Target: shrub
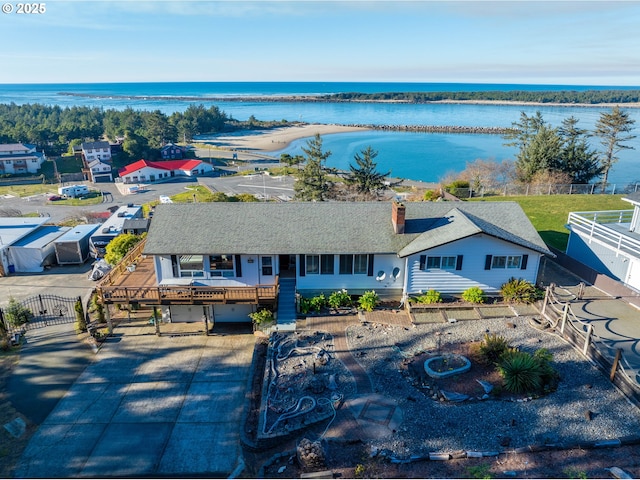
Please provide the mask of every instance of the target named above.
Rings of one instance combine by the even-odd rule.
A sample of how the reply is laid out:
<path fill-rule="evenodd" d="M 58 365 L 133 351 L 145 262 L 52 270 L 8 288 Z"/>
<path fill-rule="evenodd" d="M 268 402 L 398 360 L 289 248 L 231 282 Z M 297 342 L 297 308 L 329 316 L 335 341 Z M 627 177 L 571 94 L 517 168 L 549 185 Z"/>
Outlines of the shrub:
<path fill-rule="evenodd" d="M 106 320 L 105 310 L 105 306 L 98 302 L 98 298 L 97 294 L 94 294 L 91 299 L 90 308 L 89 313 L 95 313 L 96 317 L 96 322 L 100 323 L 104 323 Z M 118 305 L 119 310 L 121 305 Z"/>
<path fill-rule="evenodd" d="M 352 305 L 352 300 L 350 296 L 345 289 L 333 292 L 329 297 L 328 301 L 328 305 L 333 308 L 347 307 Z"/>
<path fill-rule="evenodd" d="M 257 326 L 263 326 L 272 324 L 275 321 L 273 312 L 267 309 L 264 309 L 248 314 L 254 324 Z"/>
<path fill-rule="evenodd" d="M 309 298 L 301 297 L 300 300 L 300 309 L 301 313 L 306 314 L 310 312 L 317 312 L 321 311 L 323 307 L 327 306 L 327 300 L 324 294 L 319 295 L 314 297 Z"/>
<path fill-rule="evenodd" d="M 9 304 L 5 311 L 5 318 L 11 325 L 15 327 L 20 326 L 24 324 L 33 319 L 34 316 L 31 310 L 21 304 L 12 297 L 9 300 Z"/>
<path fill-rule="evenodd" d="M 358 301 L 360 309 L 367 311 L 372 311 L 376 306 L 378 302 L 379 298 L 375 291 L 366 291 L 359 299 Z"/>
<path fill-rule="evenodd" d="M 476 286 L 469 288 L 462 293 L 462 299 L 466 301 L 471 303 L 480 304 L 484 303 L 485 299 L 484 291 L 480 288 Z"/>
<path fill-rule="evenodd" d="M 419 296 L 415 297 L 415 302 L 422 304 L 433 304 L 442 302 L 442 298 L 440 292 L 433 290 L 429 290 L 429 291 Z"/>
<path fill-rule="evenodd" d="M 505 301 L 509 302 L 530 304 L 542 297 L 541 291 L 538 289 L 531 283 L 526 280 L 512 277 L 505 283 L 501 287 L 501 293 Z"/>
<path fill-rule="evenodd" d="M 321 294 L 311 298 L 310 301 L 310 306 L 312 311 L 317 312 L 321 311 L 323 307 L 327 306 L 327 300 L 324 294 L 323 293 Z"/>
<path fill-rule="evenodd" d="M 87 325 L 85 316 L 84 311 L 81 300 L 77 300 L 74 305 L 75 314 L 76 318 L 74 326 L 76 333 L 79 334 L 87 331 Z"/>
<path fill-rule="evenodd" d="M 493 334 L 485 334 L 483 340 L 480 345 L 480 355 L 489 363 L 497 363 L 509 347 L 508 343 L 504 337 Z"/>
<path fill-rule="evenodd" d="M 538 360 L 528 353 L 513 349 L 509 349 L 503 355 L 497 367 L 498 371 L 503 378 L 504 382 L 504 388 L 508 391 L 514 393 L 527 393 L 541 391 L 543 384 L 543 371 Z"/>

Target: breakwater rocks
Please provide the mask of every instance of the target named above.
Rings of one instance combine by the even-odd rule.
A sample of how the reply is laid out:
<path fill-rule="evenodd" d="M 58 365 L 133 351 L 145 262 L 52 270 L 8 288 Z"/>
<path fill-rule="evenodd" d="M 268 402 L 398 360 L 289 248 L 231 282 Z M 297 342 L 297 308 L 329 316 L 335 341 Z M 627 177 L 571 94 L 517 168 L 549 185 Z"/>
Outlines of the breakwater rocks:
<path fill-rule="evenodd" d="M 503 127 L 490 127 L 468 126 L 444 125 L 440 126 L 434 125 L 390 125 L 355 124 L 347 126 L 361 127 L 374 130 L 408 132 L 431 133 L 453 133 L 476 134 L 490 134 L 503 135 L 513 131 L 512 129 Z"/>

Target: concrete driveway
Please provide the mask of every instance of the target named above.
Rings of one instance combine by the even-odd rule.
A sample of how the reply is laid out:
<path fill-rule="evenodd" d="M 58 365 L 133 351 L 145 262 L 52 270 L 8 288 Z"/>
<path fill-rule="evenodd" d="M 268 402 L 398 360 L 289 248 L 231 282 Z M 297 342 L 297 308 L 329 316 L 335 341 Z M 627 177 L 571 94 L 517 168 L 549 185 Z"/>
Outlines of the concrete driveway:
<path fill-rule="evenodd" d="M 131 322 L 115 329 L 116 336 L 105 343 L 93 361 L 81 375 L 32 437 L 15 472 L 16 477 L 187 476 L 191 475 L 228 476 L 237 466 L 241 457 L 240 434 L 255 340 L 252 334 L 234 334 L 214 336 L 171 336 L 156 337 L 148 324 Z"/>

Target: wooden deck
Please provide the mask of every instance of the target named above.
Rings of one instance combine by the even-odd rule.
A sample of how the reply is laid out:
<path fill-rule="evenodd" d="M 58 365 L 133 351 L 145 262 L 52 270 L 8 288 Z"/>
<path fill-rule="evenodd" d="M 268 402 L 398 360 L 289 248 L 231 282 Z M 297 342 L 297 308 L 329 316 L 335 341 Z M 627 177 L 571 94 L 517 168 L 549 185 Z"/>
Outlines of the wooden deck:
<path fill-rule="evenodd" d="M 276 278 L 276 285 L 259 285 L 248 287 L 216 287 L 187 285 L 183 286 L 159 286 L 156 278 L 153 257 L 141 255 L 143 245 L 133 251 L 117 266 L 97 285 L 96 289 L 99 300 L 102 304 L 141 304 L 156 305 L 179 304 L 185 305 L 228 304 L 276 304 L 279 287 L 279 283 Z M 136 268 L 127 268 L 134 264 Z"/>

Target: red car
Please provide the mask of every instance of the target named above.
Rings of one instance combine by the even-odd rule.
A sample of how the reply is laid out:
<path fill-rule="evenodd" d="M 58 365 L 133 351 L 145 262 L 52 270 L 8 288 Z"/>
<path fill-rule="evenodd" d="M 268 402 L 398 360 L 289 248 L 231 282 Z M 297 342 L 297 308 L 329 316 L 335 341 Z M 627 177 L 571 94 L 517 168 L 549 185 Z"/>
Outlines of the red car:
<path fill-rule="evenodd" d="M 57 195 L 53 195 L 49 197 L 48 196 L 48 201 L 55 201 L 62 200 L 62 197 Z"/>

